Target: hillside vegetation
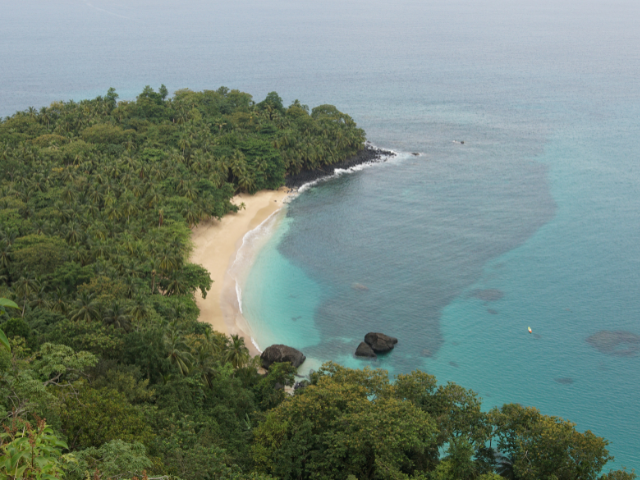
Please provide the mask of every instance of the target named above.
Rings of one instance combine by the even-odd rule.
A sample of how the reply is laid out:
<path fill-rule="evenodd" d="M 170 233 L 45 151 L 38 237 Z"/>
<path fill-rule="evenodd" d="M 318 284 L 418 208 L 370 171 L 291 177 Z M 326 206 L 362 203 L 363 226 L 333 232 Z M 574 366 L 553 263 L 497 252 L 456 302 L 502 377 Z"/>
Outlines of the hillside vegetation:
<path fill-rule="evenodd" d="M 296 101 L 286 109 L 275 91 L 256 104 L 248 94 L 224 88 L 205 92 L 179 91 L 170 99 L 164 85 L 157 93 L 147 86 L 134 102 L 119 102 L 113 88 L 103 97 L 19 112 L 0 122 L 0 418 L 0 479 L 72 479 L 175 478 L 189 480 L 269 478 L 296 479 L 474 479 L 632 479 L 635 475 L 621 471 L 598 477 L 609 459 L 605 440 L 589 432 L 579 433 L 571 423 L 515 404 L 482 413 L 480 399 L 472 392 L 454 384 L 437 385 L 434 377 L 419 371 L 390 380 L 383 370 L 349 370 L 329 362 L 289 399 L 281 387 L 294 381 L 294 369 L 288 364 L 277 364 L 261 377 L 241 338 L 221 335 L 199 321 L 193 292 L 200 290 L 204 296 L 212 285 L 207 271 L 189 262 L 191 228 L 203 219 L 218 218 L 239 208 L 230 202 L 233 194 L 283 186 L 286 176 L 349 159 L 364 147 L 365 134 L 350 118 L 329 104 L 310 109 Z"/>

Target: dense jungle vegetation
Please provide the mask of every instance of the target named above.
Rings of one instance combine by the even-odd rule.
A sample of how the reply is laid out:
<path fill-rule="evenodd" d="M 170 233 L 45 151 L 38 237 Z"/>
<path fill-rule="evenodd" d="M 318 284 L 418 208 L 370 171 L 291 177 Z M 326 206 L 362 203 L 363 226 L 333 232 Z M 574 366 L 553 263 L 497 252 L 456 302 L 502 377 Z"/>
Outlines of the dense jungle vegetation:
<path fill-rule="evenodd" d="M 295 380 L 290 364 L 276 364 L 262 377 L 241 338 L 222 336 L 199 321 L 193 292 L 210 290 L 211 280 L 206 270 L 189 262 L 190 228 L 206 218 L 218 218 L 237 209 L 230 201 L 234 193 L 281 187 L 287 175 L 348 159 L 363 148 L 365 136 L 349 116 L 326 104 L 311 110 L 297 101 L 285 108 L 275 91 L 256 104 L 248 94 L 220 87 L 217 91 L 177 91 L 171 99 L 164 85 L 156 92 L 147 86 L 135 101 L 119 101 L 113 88 L 103 97 L 19 112 L 0 122 L 0 330 L 0 479 L 81 479 L 168 478 L 191 480 L 267 478 L 296 479 L 630 479 L 636 476 L 621 470 L 600 476 L 609 457 L 606 441 L 559 418 L 542 415 L 534 408 L 510 405 L 482 413 L 480 399 L 472 392 L 454 384 L 437 385 L 434 377 L 419 371 L 390 380 L 384 370 L 351 370 L 329 363 L 290 398 L 281 387 Z"/>

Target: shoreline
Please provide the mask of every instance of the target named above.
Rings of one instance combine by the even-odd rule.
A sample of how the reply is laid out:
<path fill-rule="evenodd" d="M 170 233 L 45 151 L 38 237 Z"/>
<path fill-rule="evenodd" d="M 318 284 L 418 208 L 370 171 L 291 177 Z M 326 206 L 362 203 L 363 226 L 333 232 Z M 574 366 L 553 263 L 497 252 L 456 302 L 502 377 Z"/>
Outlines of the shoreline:
<path fill-rule="evenodd" d="M 205 299 L 198 290 L 195 294 L 196 303 L 200 311 L 198 320 L 210 324 L 214 331 L 228 335 L 239 335 L 245 340 L 245 344 L 252 356 L 260 355 L 261 351 L 252 335 L 250 326 L 242 313 L 240 285 L 244 283 L 257 254 L 270 236 L 260 239 L 257 245 L 249 245 L 249 254 L 244 258 L 239 258 L 247 239 L 252 243 L 257 240 L 247 237 L 268 221 L 278 222 L 281 218 L 276 217 L 292 196 L 323 179 L 327 179 L 342 170 L 349 170 L 360 165 L 383 162 L 397 153 L 381 149 L 366 142 L 365 148 L 352 158 L 311 171 L 304 171 L 285 179 L 285 185 L 277 190 L 263 190 L 253 194 L 238 194 L 230 200 L 237 205 L 244 203 L 245 208 L 235 213 L 228 213 L 219 221 L 214 219 L 198 224 L 193 230 L 191 237 L 194 246 L 190 259 L 191 263 L 199 264 L 209 271 L 213 284 Z M 270 233 L 276 229 L 275 225 L 270 225 Z"/>
<path fill-rule="evenodd" d="M 326 165 L 315 170 L 307 170 L 285 178 L 285 183 L 286 187 L 294 189 L 299 189 L 323 179 L 333 176 L 337 170 L 347 170 L 362 164 L 366 164 L 384 162 L 389 158 L 397 155 L 397 153 L 392 151 L 379 148 L 367 142 L 362 150 L 352 158 L 330 165 Z"/>
<path fill-rule="evenodd" d="M 246 207 L 236 213 L 227 213 L 220 221 L 213 219 L 202 223 L 195 227 L 191 236 L 194 247 L 190 259 L 191 263 L 199 264 L 209 271 L 213 282 L 205 300 L 198 291 L 195 295 L 197 305 L 200 311 L 199 320 L 210 324 L 215 331 L 228 335 L 238 334 L 245 339 L 245 344 L 253 357 L 260 353 L 254 344 L 247 325 L 237 325 L 236 312 L 237 308 L 237 296 L 234 306 L 232 298 L 224 293 L 229 283 L 228 274 L 236 259 L 239 250 L 242 246 L 245 236 L 282 209 L 289 194 L 289 189 L 284 187 L 274 191 L 264 190 L 253 195 L 240 194 L 233 197 L 232 202 L 237 205 L 244 203 Z"/>

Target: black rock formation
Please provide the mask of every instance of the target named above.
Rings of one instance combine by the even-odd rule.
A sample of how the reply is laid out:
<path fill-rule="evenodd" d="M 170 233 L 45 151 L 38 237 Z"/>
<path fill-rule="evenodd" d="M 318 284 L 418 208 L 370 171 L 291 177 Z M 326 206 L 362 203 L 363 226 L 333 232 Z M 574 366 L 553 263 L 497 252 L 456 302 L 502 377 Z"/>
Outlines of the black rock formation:
<path fill-rule="evenodd" d="M 268 369 L 271 364 L 276 363 L 290 362 L 293 366 L 297 368 L 307 359 L 303 353 L 296 349 L 285 345 L 278 344 L 268 347 L 261 355 L 262 368 Z"/>
<path fill-rule="evenodd" d="M 372 145 L 366 144 L 364 149 L 351 158 L 335 164 L 324 166 L 314 170 L 305 170 L 297 174 L 289 176 L 285 178 L 285 185 L 290 188 L 298 188 L 307 183 L 326 177 L 333 175 L 336 169 L 347 169 L 365 163 L 377 162 L 382 161 L 387 157 L 395 155 L 394 153 L 373 147 Z"/>
<path fill-rule="evenodd" d="M 385 353 L 393 349 L 395 345 L 398 341 L 396 338 L 385 335 L 386 334 L 378 333 L 371 332 L 365 335 L 365 342 L 372 348 L 374 352 L 379 353 Z"/>
<path fill-rule="evenodd" d="M 357 356 L 361 357 L 376 358 L 377 356 L 373 349 L 372 350 L 371 346 L 364 342 L 361 342 L 357 348 L 355 354 Z"/>

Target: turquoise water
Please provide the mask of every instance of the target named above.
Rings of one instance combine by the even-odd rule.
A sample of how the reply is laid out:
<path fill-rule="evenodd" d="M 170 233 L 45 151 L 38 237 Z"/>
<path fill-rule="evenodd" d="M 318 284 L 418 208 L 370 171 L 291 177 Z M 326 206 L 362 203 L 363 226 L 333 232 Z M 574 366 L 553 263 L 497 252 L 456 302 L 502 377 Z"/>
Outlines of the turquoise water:
<path fill-rule="evenodd" d="M 608 355 L 593 348 L 585 339 L 601 330 L 626 331 L 640 334 L 637 315 L 640 311 L 638 257 L 640 194 L 634 155 L 612 155 L 587 128 L 567 142 L 566 135 L 551 136 L 534 162 L 523 162 L 517 170 L 485 173 L 486 166 L 467 165 L 441 186 L 437 161 L 405 154 L 390 162 L 323 182 L 302 193 L 288 208 L 287 221 L 259 254 L 244 291 L 245 313 L 250 322 L 262 321 L 270 325 L 268 338 L 255 332 L 262 348 L 277 342 L 298 347 L 315 360 L 306 368 L 316 368 L 320 361 L 334 360 L 351 367 L 370 365 L 400 373 L 422 368 L 443 381 L 454 381 L 478 392 L 488 407 L 511 401 L 536 406 L 546 413 L 562 416 L 613 441 L 611 449 L 620 464 L 635 465 L 638 460 L 635 437 L 640 425 L 637 397 L 640 383 L 639 356 Z M 400 339 L 395 351 L 374 362 L 356 359 L 352 353 L 367 331 L 383 331 Z"/>
<path fill-rule="evenodd" d="M 380 330 L 400 338 L 396 350 L 373 364 L 397 373 L 421 367 L 444 381 L 454 381 L 479 392 L 487 406 L 513 401 L 540 407 L 544 413 L 563 416 L 609 439 L 616 464 L 640 469 L 640 359 L 632 344 L 596 349 L 585 339 L 603 330 L 640 335 L 639 315 L 640 109 L 640 2 L 625 1 L 461 0 L 448 2 L 329 0 L 324 2 L 272 0 L 211 1 L 27 0 L 0 3 L 0 31 L 4 32 L 0 60 L 0 115 L 62 99 L 79 99 L 104 93 L 111 85 L 127 100 L 147 85 L 198 89 L 230 86 L 252 93 L 258 101 L 275 89 L 287 103 L 297 98 L 311 106 L 329 102 L 353 116 L 375 144 L 400 152 L 395 160 L 331 180 L 307 190 L 288 206 L 287 217 L 257 259 L 244 290 L 243 307 L 261 346 L 278 341 L 302 348 L 309 358 L 338 361 L 349 366 L 369 365 L 351 355 L 366 331 Z"/>
<path fill-rule="evenodd" d="M 243 290 L 243 313 L 251 322 L 252 333 L 262 350 L 267 346 L 275 343 L 294 344 L 305 349 L 318 343 L 321 334 L 315 325 L 314 312 L 316 300 L 325 297 L 322 287 L 308 277 L 304 271 L 294 265 L 273 246 L 278 244 L 288 232 L 289 219 L 286 219 L 278 228 L 266 247 L 261 250 L 262 254 L 257 257 L 251 270 L 269 272 L 269 278 L 266 282 L 257 275 L 250 275 Z M 294 328 L 282 329 L 273 319 L 290 318 L 296 323 Z M 285 303 L 282 298 L 288 298 Z"/>

